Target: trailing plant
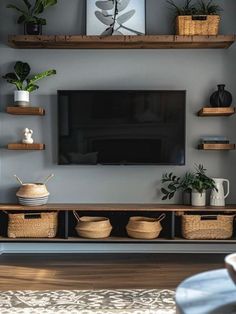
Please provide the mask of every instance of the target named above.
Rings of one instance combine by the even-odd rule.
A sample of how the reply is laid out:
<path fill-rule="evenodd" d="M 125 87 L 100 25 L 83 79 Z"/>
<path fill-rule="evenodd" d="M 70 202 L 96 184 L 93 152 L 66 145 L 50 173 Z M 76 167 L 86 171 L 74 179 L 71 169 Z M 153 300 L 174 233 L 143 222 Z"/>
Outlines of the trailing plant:
<path fill-rule="evenodd" d="M 161 191 L 163 194 L 162 200 L 172 199 L 177 191 L 180 190 L 182 190 L 184 192 L 188 192 L 190 193 L 192 189 L 192 184 L 194 177 L 194 175 L 192 173 L 188 172 L 183 176 L 183 178 L 173 175 L 173 173 L 167 174 L 167 173 L 163 175 L 162 179 L 162 183 L 166 186 L 162 188 Z"/>
<path fill-rule="evenodd" d="M 30 77 L 29 77 L 31 69 L 28 63 L 23 63 L 25 62 L 18 61 L 14 66 L 14 72 L 8 73 L 1 78 L 6 79 L 7 82 L 16 86 L 17 90 L 32 92 L 38 89 L 40 87 L 35 83 L 42 79 L 56 74 L 56 70 L 55 69 L 51 69 L 35 75 Z"/>
<path fill-rule="evenodd" d="M 173 1 L 175 0 L 167 0 L 167 3 L 173 8 L 175 12 L 175 16 L 190 15 L 217 15 L 223 9 L 218 5 L 213 3 L 213 0 L 210 0 L 207 2 L 203 0 L 199 0 L 197 3 L 193 3 L 193 0 L 186 0 L 185 4 L 183 6 L 179 6 Z"/>
<path fill-rule="evenodd" d="M 195 172 L 188 172 L 182 177 L 178 177 L 173 174 L 174 173 L 167 174 L 167 173 L 162 176 L 162 184 L 164 184 L 164 187 L 162 187 L 161 191 L 163 195 L 162 200 L 172 199 L 177 191 L 181 190 L 184 192 L 190 192 L 193 190 L 199 191 L 197 192 L 202 193 L 206 190 L 211 189 L 216 189 L 215 183 L 213 179 L 212 179 L 206 175 L 206 170 L 203 165 L 199 164 L 200 165 L 195 165 Z"/>
<path fill-rule="evenodd" d="M 7 5 L 7 8 L 10 8 L 15 10 L 20 13 L 20 15 L 17 21 L 18 24 L 25 23 L 31 23 L 41 25 L 46 25 L 46 19 L 39 17 L 44 11 L 47 8 L 56 4 L 57 4 L 57 0 L 35 0 L 34 4 L 33 5 L 31 0 L 21 0 L 24 7 L 20 7 L 16 5 L 12 4 Z"/>

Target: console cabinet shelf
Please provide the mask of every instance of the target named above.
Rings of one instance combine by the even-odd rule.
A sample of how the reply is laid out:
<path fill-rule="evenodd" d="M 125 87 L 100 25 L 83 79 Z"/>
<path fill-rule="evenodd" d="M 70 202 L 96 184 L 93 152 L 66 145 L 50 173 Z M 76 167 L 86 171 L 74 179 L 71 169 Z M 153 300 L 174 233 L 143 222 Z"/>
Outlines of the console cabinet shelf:
<path fill-rule="evenodd" d="M 235 144 L 200 144 L 199 147 L 200 150 L 219 150 L 223 151 L 224 150 L 228 151 L 231 150 L 235 150 Z"/>
<path fill-rule="evenodd" d="M 72 35 L 42 35 L 38 36 L 30 35 L 10 35 L 8 39 L 8 43 L 11 47 L 21 49 L 228 49 L 235 41 L 235 35 L 202 36 L 190 36 L 168 35 L 153 35 L 131 36 L 94 36 Z"/>
<path fill-rule="evenodd" d="M 215 245 L 219 244 L 236 245 L 236 228 L 231 239 L 223 240 L 187 240 L 181 237 L 181 217 L 184 213 L 199 214 L 227 214 L 231 215 L 236 214 L 236 205 L 231 205 L 224 207 L 196 207 L 180 205 L 150 204 L 49 204 L 41 206 L 32 207 L 10 204 L 0 204 L 0 243 L 60 243 L 83 244 L 121 244 L 125 245 L 148 244 L 162 244 L 170 247 L 174 244 L 183 245 L 187 244 L 208 245 Z M 58 232 L 56 238 L 7 238 L 7 227 L 8 217 L 6 212 L 12 213 L 21 211 L 28 212 L 53 211 L 58 211 Z M 74 209 L 78 212 L 80 216 L 88 215 L 95 216 L 104 216 L 109 218 L 113 227 L 111 237 L 103 239 L 85 239 L 78 236 L 75 229 L 77 222 L 73 214 Z M 125 230 L 129 217 L 139 215 L 137 216 L 159 217 L 164 212 L 166 216 L 162 223 L 163 228 L 159 238 L 152 240 L 133 239 L 128 237 Z"/>

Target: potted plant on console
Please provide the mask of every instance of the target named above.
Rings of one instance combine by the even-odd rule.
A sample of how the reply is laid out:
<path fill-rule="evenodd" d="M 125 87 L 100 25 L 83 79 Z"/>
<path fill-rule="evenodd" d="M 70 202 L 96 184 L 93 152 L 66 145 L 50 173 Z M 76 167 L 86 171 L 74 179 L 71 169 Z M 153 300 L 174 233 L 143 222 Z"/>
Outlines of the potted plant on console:
<path fill-rule="evenodd" d="M 209 189 L 216 189 L 214 180 L 206 175 L 206 170 L 203 165 L 195 165 L 195 172 L 191 173 L 190 171 L 186 173 L 183 178 L 173 175 L 173 173 L 168 174 L 164 174 L 162 178 L 162 182 L 165 186 L 161 190 L 163 194 L 162 200 L 165 200 L 173 198 L 176 192 L 179 190 L 190 193 L 191 191 L 191 202 L 192 206 L 206 206 L 206 191 Z"/>
<path fill-rule="evenodd" d="M 223 9 L 218 5 L 213 3 L 213 0 L 209 0 L 207 3 L 205 0 L 201 0 L 197 3 L 193 3 L 193 0 L 186 0 L 184 5 L 181 7 L 177 5 L 173 0 L 167 0 L 167 3 L 171 5 L 174 9 L 174 11 L 176 22 L 176 35 L 217 35 L 219 31 L 220 16 L 219 13 Z"/>
<path fill-rule="evenodd" d="M 30 3 L 33 1 L 27 0 L 22 0 L 24 6 L 22 7 L 17 6 L 12 4 L 7 5 L 7 8 L 11 8 L 15 10 L 20 13 L 20 15 L 17 21 L 18 24 L 24 24 L 24 34 L 31 35 L 42 35 L 42 26 L 47 24 L 46 23 L 46 19 L 45 19 L 39 16 L 44 12 L 44 10 L 47 8 L 56 4 L 57 4 L 57 0 L 35 0 L 34 4 Z"/>
<path fill-rule="evenodd" d="M 56 74 L 56 70 L 55 69 L 51 69 L 35 75 L 31 77 L 29 77 L 31 69 L 28 63 L 25 63 L 21 61 L 18 61 L 14 66 L 14 72 L 7 73 L 7 74 L 3 76 L 3 79 L 6 79 L 8 83 L 15 85 L 17 89 L 14 93 L 14 101 L 16 106 L 25 107 L 29 107 L 30 105 L 29 98 L 29 94 L 34 91 L 38 89 L 40 87 L 35 83 L 42 79 Z"/>

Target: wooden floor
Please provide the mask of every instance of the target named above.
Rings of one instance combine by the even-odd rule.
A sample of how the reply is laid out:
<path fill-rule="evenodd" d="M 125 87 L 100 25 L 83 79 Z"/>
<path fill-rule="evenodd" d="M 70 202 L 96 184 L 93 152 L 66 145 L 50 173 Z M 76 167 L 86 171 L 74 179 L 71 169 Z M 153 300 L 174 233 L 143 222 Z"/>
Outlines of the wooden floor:
<path fill-rule="evenodd" d="M 140 289 L 150 288 L 171 289 L 176 288 L 181 281 L 187 277 L 200 272 L 216 269 L 224 267 L 223 261 L 224 255 L 179 255 L 173 254 L 157 255 L 136 254 L 128 255 L 118 254 L 114 255 L 102 254 L 91 255 L 67 254 L 55 254 L 51 255 L 47 254 L 22 255 L 8 254 L 4 254 L 0 256 L 0 290 L 21 290 L 30 289 L 34 290 L 57 289 L 80 289 L 136 288 Z"/>

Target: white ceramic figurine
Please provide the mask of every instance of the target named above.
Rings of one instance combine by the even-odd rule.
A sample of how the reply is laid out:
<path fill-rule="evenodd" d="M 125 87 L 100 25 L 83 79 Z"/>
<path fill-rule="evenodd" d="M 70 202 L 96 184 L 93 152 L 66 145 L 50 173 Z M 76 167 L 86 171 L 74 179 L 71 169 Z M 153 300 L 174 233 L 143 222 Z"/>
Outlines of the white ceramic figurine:
<path fill-rule="evenodd" d="M 22 140 L 22 143 L 27 144 L 32 144 L 34 141 L 32 137 L 33 132 L 34 131 L 28 128 L 26 128 L 23 130 L 23 134 L 24 136 Z"/>

